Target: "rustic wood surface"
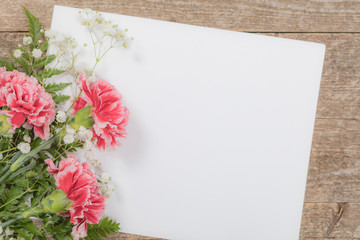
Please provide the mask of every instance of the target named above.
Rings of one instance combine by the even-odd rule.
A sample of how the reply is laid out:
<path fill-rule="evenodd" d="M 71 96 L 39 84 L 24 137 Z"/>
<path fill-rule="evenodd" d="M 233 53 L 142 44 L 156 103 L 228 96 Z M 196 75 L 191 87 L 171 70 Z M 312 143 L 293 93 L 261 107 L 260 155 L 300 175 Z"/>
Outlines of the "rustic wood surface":
<path fill-rule="evenodd" d="M 82 0 L 78 1 L 68 0 L 0 0 L 0 56 L 4 57 L 13 45 L 17 43 L 27 29 L 27 22 L 20 6 L 25 6 L 42 20 L 45 26 L 49 28 L 54 4 L 84 8 L 91 8 L 96 10 L 184 23 L 231 30 L 264 33 L 281 37 L 306 40 L 325 43 L 327 47 L 314 133 L 306 192 L 300 236 L 300 239 L 360 239 L 360 113 L 359 109 L 360 83 L 360 1 L 324 0 L 279 0 L 275 1 L 253 0 L 200 0 L 196 1 L 176 0 L 126 0 L 122 1 L 104 0 Z M 109 239 L 124 239 L 139 240 L 155 238 L 119 233 L 114 235 Z"/>

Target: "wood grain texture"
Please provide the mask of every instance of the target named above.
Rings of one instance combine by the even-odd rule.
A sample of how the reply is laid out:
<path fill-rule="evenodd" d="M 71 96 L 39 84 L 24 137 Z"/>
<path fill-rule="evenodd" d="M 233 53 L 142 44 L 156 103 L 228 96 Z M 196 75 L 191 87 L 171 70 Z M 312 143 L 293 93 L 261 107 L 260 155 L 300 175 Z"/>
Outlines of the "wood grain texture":
<path fill-rule="evenodd" d="M 92 8 L 97 10 L 136 16 L 145 17 L 169 21 L 241 31 L 262 32 L 360 32 L 360 1 L 323 0 L 319 1 L 313 0 L 278 0 L 274 1 L 254 0 L 199 0 L 195 1 L 179 0 L 124 0 L 120 1 L 108 0 L 79 0 L 75 1 L 71 0 L 16 0 L 12 1 L 6 0 L 2 0 L 0 10 L 0 31 L 22 31 L 26 30 L 26 20 L 21 8 L 21 6 L 25 6 L 45 23 L 49 27 L 53 5 L 55 4 L 83 8 Z"/>
<path fill-rule="evenodd" d="M 1 0 L 0 6 L 0 57 L 6 56 L 11 47 L 17 44 L 27 28 L 25 16 L 20 6 L 25 6 L 41 19 L 45 26 L 49 28 L 53 5 L 56 4 L 83 8 L 88 7 L 96 10 L 157 19 L 231 30 L 254 32 L 264 32 L 282 37 L 325 43 L 327 48 L 317 111 L 305 199 L 300 238 L 301 240 L 320 239 L 325 240 L 360 239 L 360 113 L 359 109 L 360 81 L 360 1 L 324 0 L 279 0 L 275 1 L 253 0 L 200 0 L 196 1 L 162 0 L 125 0 L 121 1 L 107 0 L 82 0 L 78 1 L 66 0 L 14 0 Z M 326 233 L 337 212 L 340 202 L 346 202 L 343 214 L 328 236 Z M 150 240 L 155 238 L 120 233 L 112 235 L 110 239 Z"/>

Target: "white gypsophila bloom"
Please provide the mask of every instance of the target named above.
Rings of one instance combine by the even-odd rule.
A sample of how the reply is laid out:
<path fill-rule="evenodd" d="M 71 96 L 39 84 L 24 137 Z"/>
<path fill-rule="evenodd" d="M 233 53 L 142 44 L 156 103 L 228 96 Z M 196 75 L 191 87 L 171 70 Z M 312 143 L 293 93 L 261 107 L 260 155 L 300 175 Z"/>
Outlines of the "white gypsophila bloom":
<path fill-rule="evenodd" d="M 107 184 L 100 184 L 100 193 L 106 197 L 107 198 L 111 198 L 113 190 L 114 190 L 113 185 L 109 183 L 105 183 Z"/>
<path fill-rule="evenodd" d="M 85 151 L 85 158 L 90 161 L 91 160 L 95 159 L 94 158 L 94 154 L 92 150 L 90 149 L 89 149 Z"/>
<path fill-rule="evenodd" d="M 56 34 L 55 39 L 56 42 L 61 42 L 65 40 L 65 36 L 62 34 Z"/>
<path fill-rule="evenodd" d="M 0 225 L 0 234 L 4 233 L 3 232 L 3 229 Z"/>
<path fill-rule="evenodd" d="M 5 235 L 8 236 L 10 236 L 14 234 L 14 232 L 15 231 L 11 230 L 8 226 L 5 231 Z"/>
<path fill-rule="evenodd" d="M 15 58 L 19 58 L 23 55 L 22 54 L 21 50 L 17 49 L 16 49 L 13 54 Z"/>
<path fill-rule="evenodd" d="M 90 149 L 91 150 L 92 149 L 94 145 L 91 140 L 86 140 L 84 146 L 85 150 L 89 150 Z"/>
<path fill-rule="evenodd" d="M 111 178 L 106 172 L 102 172 L 101 176 L 100 177 L 102 181 L 106 183 L 107 182 L 110 180 L 111 180 Z"/>
<path fill-rule="evenodd" d="M 26 142 L 30 143 L 31 141 L 31 137 L 29 135 L 25 134 L 23 138 L 25 142 Z"/>
<path fill-rule="evenodd" d="M 59 58 L 65 55 L 66 53 L 67 52 L 63 49 L 59 49 L 56 53 L 57 54 L 55 54 L 57 58 Z"/>
<path fill-rule="evenodd" d="M 74 142 L 75 138 L 73 134 L 66 134 L 63 139 L 65 144 L 70 144 Z"/>
<path fill-rule="evenodd" d="M 91 140 L 93 137 L 93 132 L 91 130 L 87 130 L 86 133 L 86 139 Z"/>
<path fill-rule="evenodd" d="M 54 37 L 54 32 L 53 31 L 49 29 L 50 30 L 46 30 L 45 33 L 45 37 L 47 37 L 49 39 Z"/>
<path fill-rule="evenodd" d="M 76 130 L 74 129 L 69 125 L 66 126 L 66 131 L 68 134 L 75 135 L 76 134 Z"/>
<path fill-rule="evenodd" d="M 3 154 L 1 152 L 0 154 L 0 160 L 4 159 L 3 158 Z"/>
<path fill-rule="evenodd" d="M 32 43 L 32 38 L 29 36 L 23 38 L 23 43 L 24 45 L 28 45 Z"/>
<path fill-rule="evenodd" d="M 66 113 L 63 111 L 58 111 L 56 116 L 56 120 L 61 123 L 65 122 L 66 120 Z"/>
<path fill-rule="evenodd" d="M 26 142 L 20 142 L 17 146 L 17 147 L 21 152 L 25 154 L 30 152 L 31 148 L 30 144 Z"/>
<path fill-rule="evenodd" d="M 90 165 L 94 167 L 101 165 L 101 163 L 96 159 L 90 159 L 92 160 L 87 160 Z"/>
<path fill-rule="evenodd" d="M 79 130 L 78 131 L 77 136 L 82 139 L 85 139 L 86 138 L 86 134 L 87 130 L 84 126 L 80 126 Z"/>
<path fill-rule="evenodd" d="M 33 57 L 36 58 L 36 59 L 41 57 L 42 53 L 43 52 L 39 49 L 35 49 L 37 48 L 33 49 L 32 54 Z"/>

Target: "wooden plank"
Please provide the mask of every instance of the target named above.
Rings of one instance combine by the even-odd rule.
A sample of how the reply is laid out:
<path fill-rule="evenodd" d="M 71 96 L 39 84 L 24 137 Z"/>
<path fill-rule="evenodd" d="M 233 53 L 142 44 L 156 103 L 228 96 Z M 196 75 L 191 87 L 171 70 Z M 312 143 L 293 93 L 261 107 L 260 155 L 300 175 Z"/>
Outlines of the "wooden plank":
<path fill-rule="evenodd" d="M 306 203 L 304 206 L 302 224 L 300 235 L 300 239 L 359 239 L 360 237 L 360 203 L 346 203 L 342 216 L 334 227 L 329 235 L 326 234 L 329 226 L 338 212 L 339 204 L 337 203 Z"/>
<path fill-rule="evenodd" d="M 22 31 L 26 30 L 26 21 L 25 16 L 22 11 L 22 6 L 26 6 L 29 10 L 39 17 L 46 27 L 49 27 L 53 6 L 55 4 L 83 8 L 91 8 L 96 10 L 177 22 L 233 30 L 255 32 L 360 32 L 360 2 L 356 1 L 341 1 L 325 0 L 319 1 L 297 0 L 280 0 L 274 1 L 252 0 L 229 0 L 225 1 L 211 0 L 184 1 L 178 0 L 169 1 L 159 0 L 124 0 L 120 1 L 106 0 L 83 0 L 79 1 L 67 0 L 50 0 L 46 1 L 40 0 L 3 0 L 1 4 L 0 13 L 0 31 Z"/>
<path fill-rule="evenodd" d="M 115 233 L 117 234 L 113 234 L 106 239 L 113 240 L 145 240 L 162 240 L 159 238 L 149 237 L 137 235 L 128 234 L 124 233 Z"/>

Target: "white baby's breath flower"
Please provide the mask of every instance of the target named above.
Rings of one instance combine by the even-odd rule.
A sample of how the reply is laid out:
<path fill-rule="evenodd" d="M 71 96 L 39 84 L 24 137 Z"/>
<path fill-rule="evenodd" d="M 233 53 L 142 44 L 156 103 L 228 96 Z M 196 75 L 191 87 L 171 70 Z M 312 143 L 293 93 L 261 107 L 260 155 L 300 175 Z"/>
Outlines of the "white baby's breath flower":
<path fill-rule="evenodd" d="M 85 8 L 84 11 L 85 14 L 90 15 L 94 13 L 94 11 L 93 10 L 89 8 Z"/>
<path fill-rule="evenodd" d="M 1 152 L 0 154 L 0 160 L 4 159 L 3 158 L 3 154 Z"/>
<path fill-rule="evenodd" d="M 91 140 L 93 137 L 93 132 L 91 130 L 87 130 L 86 133 L 86 139 L 87 139 Z"/>
<path fill-rule="evenodd" d="M 65 144 L 70 144 L 74 142 L 75 138 L 73 134 L 66 134 L 63 139 Z"/>
<path fill-rule="evenodd" d="M 65 122 L 66 120 L 66 113 L 63 111 L 58 111 L 56 116 L 56 120 L 61 123 Z"/>
<path fill-rule="evenodd" d="M 6 236 L 10 236 L 14 234 L 14 232 L 12 229 L 11 231 L 9 227 L 7 227 L 5 231 L 5 234 Z"/>
<path fill-rule="evenodd" d="M 21 152 L 25 154 L 30 152 L 31 148 L 30 144 L 26 142 L 20 142 L 17 146 L 17 147 Z"/>
<path fill-rule="evenodd" d="M 22 54 L 21 50 L 17 49 L 16 49 L 13 54 L 15 58 L 19 58 L 23 55 Z"/>
<path fill-rule="evenodd" d="M 45 32 L 45 36 L 48 38 L 50 38 L 54 37 L 54 32 L 53 31 L 49 29 L 50 30 L 46 30 Z"/>
<path fill-rule="evenodd" d="M 42 54 L 42 51 L 39 49 L 35 49 L 37 48 L 33 49 L 32 54 L 34 58 L 40 58 Z"/>
<path fill-rule="evenodd" d="M 94 159 L 94 154 L 92 150 L 90 149 L 88 150 L 86 150 L 85 153 L 85 157 L 87 160 L 91 160 Z"/>
<path fill-rule="evenodd" d="M 31 141 L 31 137 L 29 135 L 25 134 L 23 138 L 25 142 L 26 142 L 30 143 Z"/>
<path fill-rule="evenodd" d="M 85 150 L 89 150 L 90 149 L 91 150 L 92 149 L 94 145 L 90 140 L 86 140 L 84 146 Z"/>
<path fill-rule="evenodd" d="M 65 40 L 65 36 L 62 34 L 56 34 L 55 39 L 56 42 L 61 42 Z"/>
<path fill-rule="evenodd" d="M 106 183 L 107 182 L 110 180 L 111 180 L 111 178 L 106 172 L 102 172 L 101 176 L 101 180 Z"/>
<path fill-rule="evenodd" d="M 84 126 L 80 126 L 80 127 L 77 134 L 78 137 L 84 139 L 86 138 L 86 134 L 87 130 Z"/>
<path fill-rule="evenodd" d="M 3 233 L 3 229 L 0 225 L 0 234 Z"/>
<path fill-rule="evenodd" d="M 76 130 L 74 129 L 69 125 L 66 126 L 66 131 L 68 134 L 75 135 L 76 134 Z"/>
<path fill-rule="evenodd" d="M 23 38 L 23 43 L 24 45 L 28 45 L 32 43 L 32 38 L 29 36 Z"/>

